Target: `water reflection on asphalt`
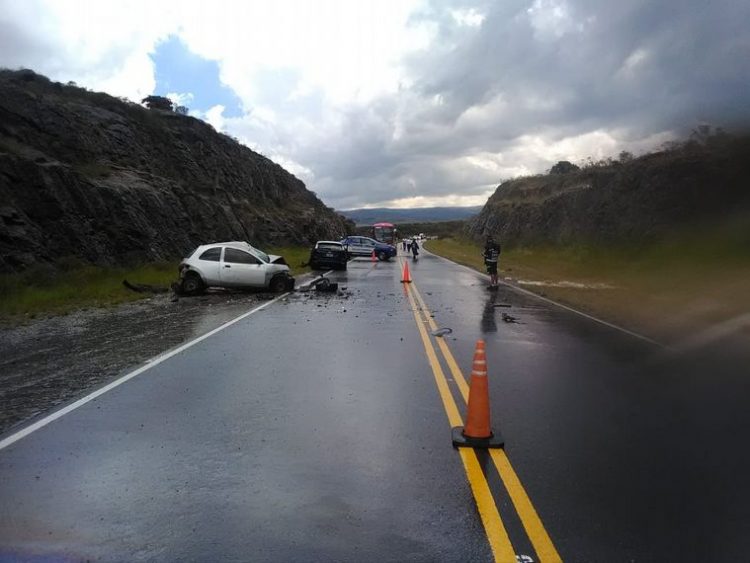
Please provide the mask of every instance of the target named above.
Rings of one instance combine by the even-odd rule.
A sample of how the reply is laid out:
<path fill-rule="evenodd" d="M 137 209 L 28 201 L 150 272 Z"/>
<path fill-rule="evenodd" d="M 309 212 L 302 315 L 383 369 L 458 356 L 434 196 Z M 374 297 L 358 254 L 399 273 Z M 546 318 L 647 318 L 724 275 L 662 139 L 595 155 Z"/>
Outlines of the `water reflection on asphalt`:
<path fill-rule="evenodd" d="M 213 292 L 199 297 L 183 298 L 171 303 L 169 296 L 162 295 L 108 309 L 88 309 L 61 316 L 38 319 L 17 327 L 0 328 L 0 433 L 103 384 L 155 356 L 214 329 L 274 297 L 270 294 L 237 292 Z"/>

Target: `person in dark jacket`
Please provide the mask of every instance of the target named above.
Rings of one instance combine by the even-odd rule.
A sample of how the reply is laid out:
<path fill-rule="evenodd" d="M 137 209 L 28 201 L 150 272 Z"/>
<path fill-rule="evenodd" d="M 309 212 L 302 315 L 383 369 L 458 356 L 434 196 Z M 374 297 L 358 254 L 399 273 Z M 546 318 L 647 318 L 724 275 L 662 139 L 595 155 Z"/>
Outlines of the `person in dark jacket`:
<path fill-rule="evenodd" d="M 413 260 L 417 260 L 417 257 L 419 253 L 419 246 L 416 237 L 414 237 L 410 243 L 411 249 L 413 256 Z"/>
<path fill-rule="evenodd" d="M 485 265 L 490 276 L 490 288 L 498 288 L 498 264 L 501 247 L 490 234 L 487 238 L 483 254 Z"/>

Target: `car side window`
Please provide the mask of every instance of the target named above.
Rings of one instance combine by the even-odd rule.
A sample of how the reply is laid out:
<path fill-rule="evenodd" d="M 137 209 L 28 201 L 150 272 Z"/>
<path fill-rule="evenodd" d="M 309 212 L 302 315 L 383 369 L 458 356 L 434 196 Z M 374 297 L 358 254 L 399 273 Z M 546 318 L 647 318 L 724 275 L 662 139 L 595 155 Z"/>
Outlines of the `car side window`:
<path fill-rule="evenodd" d="M 216 261 L 216 262 L 220 261 L 221 251 L 221 247 L 214 247 L 206 250 L 199 256 L 199 260 L 212 261 Z"/>
<path fill-rule="evenodd" d="M 225 248 L 224 262 L 243 264 L 259 264 L 261 261 L 254 256 L 246 252 L 239 250 L 231 248 Z"/>

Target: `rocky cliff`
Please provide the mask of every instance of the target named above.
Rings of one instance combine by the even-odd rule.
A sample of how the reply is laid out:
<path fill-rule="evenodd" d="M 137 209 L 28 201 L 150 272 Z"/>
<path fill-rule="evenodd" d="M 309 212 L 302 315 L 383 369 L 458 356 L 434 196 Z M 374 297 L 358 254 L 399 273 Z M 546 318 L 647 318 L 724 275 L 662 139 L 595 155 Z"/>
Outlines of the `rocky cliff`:
<path fill-rule="evenodd" d="M 643 156 L 625 163 L 614 162 L 607 165 L 592 166 L 562 174 L 552 174 L 516 179 L 500 184 L 477 217 L 469 221 L 467 228 L 471 235 L 477 237 L 490 233 L 499 235 L 500 240 L 511 245 L 585 243 L 639 243 L 656 239 L 675 229 L 700 224 L 710 224 L 729 218 L 746 217 L 750 232 L 750 190 L 747 185 L 750 174 L 750 137 L 726 137 L 707 143 L 690 142 L 672 149 Z"/>
<path fill-rule="evenodd" d="M 322 203 L 303 183 L 284 169 L 195 118 L 166 111 L 146 109 L 137 104 L 73 86 L 58 84 L 30 71 L 0 71 L 0 272 L 19 271 L 35 263 L 52 263 L 71 256 L 95 264 L 109 265 L 178 258 L 199 244 L 221 240 L 246 240 L 255 245 L 306 243 L 319 239 L 338 238 L 354 226 Z"/>

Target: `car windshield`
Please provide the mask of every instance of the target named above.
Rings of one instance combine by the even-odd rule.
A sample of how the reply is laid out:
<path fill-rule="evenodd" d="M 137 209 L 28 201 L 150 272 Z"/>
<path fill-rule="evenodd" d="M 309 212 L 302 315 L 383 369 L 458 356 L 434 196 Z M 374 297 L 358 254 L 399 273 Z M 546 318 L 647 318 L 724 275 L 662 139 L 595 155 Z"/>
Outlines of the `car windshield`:
<path fill-rule="evenodd" d="M 250 247 L 255 255 L 263 261 L 263 262 L 270 263 L 270 259 L 269 255 L 265 253 L 254 247 L 250 246 Z"/>

